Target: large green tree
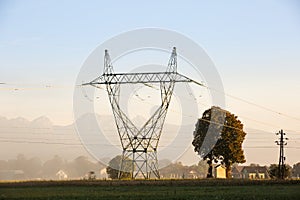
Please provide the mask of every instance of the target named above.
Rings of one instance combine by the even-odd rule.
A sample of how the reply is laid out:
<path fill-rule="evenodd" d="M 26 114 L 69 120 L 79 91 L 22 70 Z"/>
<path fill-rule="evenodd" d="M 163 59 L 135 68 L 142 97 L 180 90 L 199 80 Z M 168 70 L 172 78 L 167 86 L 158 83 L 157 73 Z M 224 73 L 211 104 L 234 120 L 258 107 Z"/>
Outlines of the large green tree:
<path fill-rule="evenodd" d="M 295 164 L 294 163 L 292 170 L 292 176 L 295 177 L 299 178 L 300 176 L 300 162 L 299 162 Z"/>
<path fill-rule="evenodd" d="M 279 168 L 278 164 L 271 164 L 268 169 L 269 174 L 272 179 L 280 179 Z M 284 170 L 284 176 L 282 177 L 287 178 L 291 177 L 292 167 L 288 165 L 285 165 Z"/>
<path fill-rule="evenodd" d="M 117 178 L 124 179 L 126 179 L 131 178 L 132 174 L 131 172 L 132 170 L 132 162 L 124 162 L 123 164 L 125 165 L 123 169 L 126 169 L 121 173 L 120 172 L 120 165 L 121 167 L 122 156 L 118 155 L 111 160 L 110 161 L 106 169 L 107 173 L 108 174 L 110 178 L 115 179 L 119 179 Z M 121 174 L 121 175 L 121 177 L 117 177 L 119 176 L 119 172 Z M 128 157 L 127 161 L 130 161 Z"/>
<path fill-rule="evenodd" d="M 232 164 L 237 163 L 243 163 L 247 160 L 245 160 L 244 152 L 242 148 L 242 144 L 245 138 L 246 134 L 243 130 L 243 125 L 239 119 L 238 121 L 238 117 L 231 113 L 218 107 L 213 106 L 213 107 L 209 109 L 204 112 L 202 118 L 198 119 L 194 133 L 194 139 L 192 143 L 196 152 L 205 160 L 206 160 L 209 166 L 208 171 L 207 177 L 212 177 L 212 172 L 213 168 L 212 166 L 214 162 L 220 162 L 225 165 L 226 169 L 226 177 L 231 179 L 231 168 Z"/>

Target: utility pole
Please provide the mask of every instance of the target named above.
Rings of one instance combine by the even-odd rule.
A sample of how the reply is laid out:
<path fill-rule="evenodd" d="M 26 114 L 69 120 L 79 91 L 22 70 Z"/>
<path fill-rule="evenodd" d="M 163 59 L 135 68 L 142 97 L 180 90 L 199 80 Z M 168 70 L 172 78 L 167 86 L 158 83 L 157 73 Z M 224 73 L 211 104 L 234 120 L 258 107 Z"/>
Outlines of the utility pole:
<path fill-rule="evenodd" d="M 279 161 L 278 170 L 279 174 L 278 174 L 280 179 L 284 179 L 285 167 L 285 161 L 286 157 L 284 155 L 284 146 L 287 145 L 286 139 L 287 141 L 288 139 L 289 138 L 284 138 L 284 135 L 287 135 L 282 131 L 284 130 L 281 130 L 275 134 L 280 136 L 278 140 L 279 141 L 275 141 L 276 144 L 280 146 L 280 152 Z"/>

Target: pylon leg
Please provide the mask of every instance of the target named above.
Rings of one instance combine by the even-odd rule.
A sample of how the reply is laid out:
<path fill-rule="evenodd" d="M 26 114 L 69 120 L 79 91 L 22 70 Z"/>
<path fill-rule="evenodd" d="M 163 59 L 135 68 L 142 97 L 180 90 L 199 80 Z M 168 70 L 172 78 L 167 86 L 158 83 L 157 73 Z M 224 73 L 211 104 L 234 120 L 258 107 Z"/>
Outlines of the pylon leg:
<path fill-rule="evenodd" d="M 119 99 L 120 85 L 107 85 L 107 89 L 109 96 L 110 101 L 114 115 L 121 143 L 123 150 L 122 159 L 120 169 L 119 178 L 122 178 L 122 173 L 130 172 L 132 174 L 132 178 L 141 178 L 149 179 L 152 175 L 156 178 L 160 178 L 158 170 L 158 166 L 157 153 L 158 144 L 162 131 L 165 119 L 170 102 L 174 87 L 174 83 L 161 83 L 161 105 L 140 130 L 134 125 L 122 110 L 119 105 Z M 128 162 L 131 162 L 131 165 L 128 165 Z M 128 166 L 132 166 L 129 170 Z"/>

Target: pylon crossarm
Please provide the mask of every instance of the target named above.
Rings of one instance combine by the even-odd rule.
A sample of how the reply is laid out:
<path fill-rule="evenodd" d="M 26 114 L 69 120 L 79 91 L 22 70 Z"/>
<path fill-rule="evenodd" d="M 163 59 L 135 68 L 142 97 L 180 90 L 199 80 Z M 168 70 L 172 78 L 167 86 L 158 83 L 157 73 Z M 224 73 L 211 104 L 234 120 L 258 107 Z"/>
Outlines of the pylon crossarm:
<path fill-rule="evenodd" d="M 155 72 L 153 73 L 120 73 L 108 74 L 104 74 L 90 82 L 82 84 L 83 85 L 97 85 L 118 84 L 126 84 L 133 83 L 131 84 L 142 83 L 159 83 L 166 82 L 164 83 L 173 82 L 194 82 L 193 80 L 183 75 L 176 72 Z"/>

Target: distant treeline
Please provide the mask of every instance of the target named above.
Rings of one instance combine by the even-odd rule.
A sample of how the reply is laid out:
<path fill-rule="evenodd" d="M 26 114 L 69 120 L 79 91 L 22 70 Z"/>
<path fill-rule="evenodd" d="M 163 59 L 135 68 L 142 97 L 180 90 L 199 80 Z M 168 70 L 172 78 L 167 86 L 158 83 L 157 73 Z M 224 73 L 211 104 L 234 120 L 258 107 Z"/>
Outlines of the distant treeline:
<path fill-rule="evenodd" d="M 53 180 L 60 179 L 58 172 L 63 171 L 68 177 L 64 179 L 84 179 L 88 178 L 89 172 L 94 172 L 97 178 L 103 179 L 104 178 L 109 178 L 107 174 L 101 176 L 101 172 L 105 171 L 107 166 L 103 163 L 90 161 L 86 156 L 79 156 L 73 160 L 68 161 L 57 155 L 43 163 L 38 157 L 28 158 L 22 154 L 19 154 L 15 159 L 5 160 L 0 160 L 0 180 L 26 180 L 30 179 L 41 180 Z M 208 166 L 206 162 L 202 160 L 197 164 L 189 166 L 184 165 L 180 162 L 174 163 L 163 161 L 168 163 L 168 165 L 159 170 L 162 179 L 181 179 L 202 178 L 206 178 Z M 300 178 L 300 161 L 292 166 L 288 166 L 289 172 L 288 177 L 293 177 Z M 257 164 L 252 164 L 249 166 L 257 166 Z M 271 169 L 273 165 L 272 165 L 267 168 Z"/>
<path fill-rule="evenodd" d="M 0 159 L 0 180 L 7 179 L 52 179 L 58 179 L 57 173 L 61 170 L 65 172 L 69 178 L 81 178 L 85 176 L 90 171 L 98 171 L 102 169 L 106 166 L 98 162 L 93 162 L 89 161 L 87 157 L 83 156 L 80 156 L 71 161 L 66 160 L 57 155 L 56 155 L 51 159 L 44 162 L 40 159 L 36 157 L 32 158 L 26 158 L 23 154 L 19 154 L 16 159 L 9 160 L 5 161 Z"/>

